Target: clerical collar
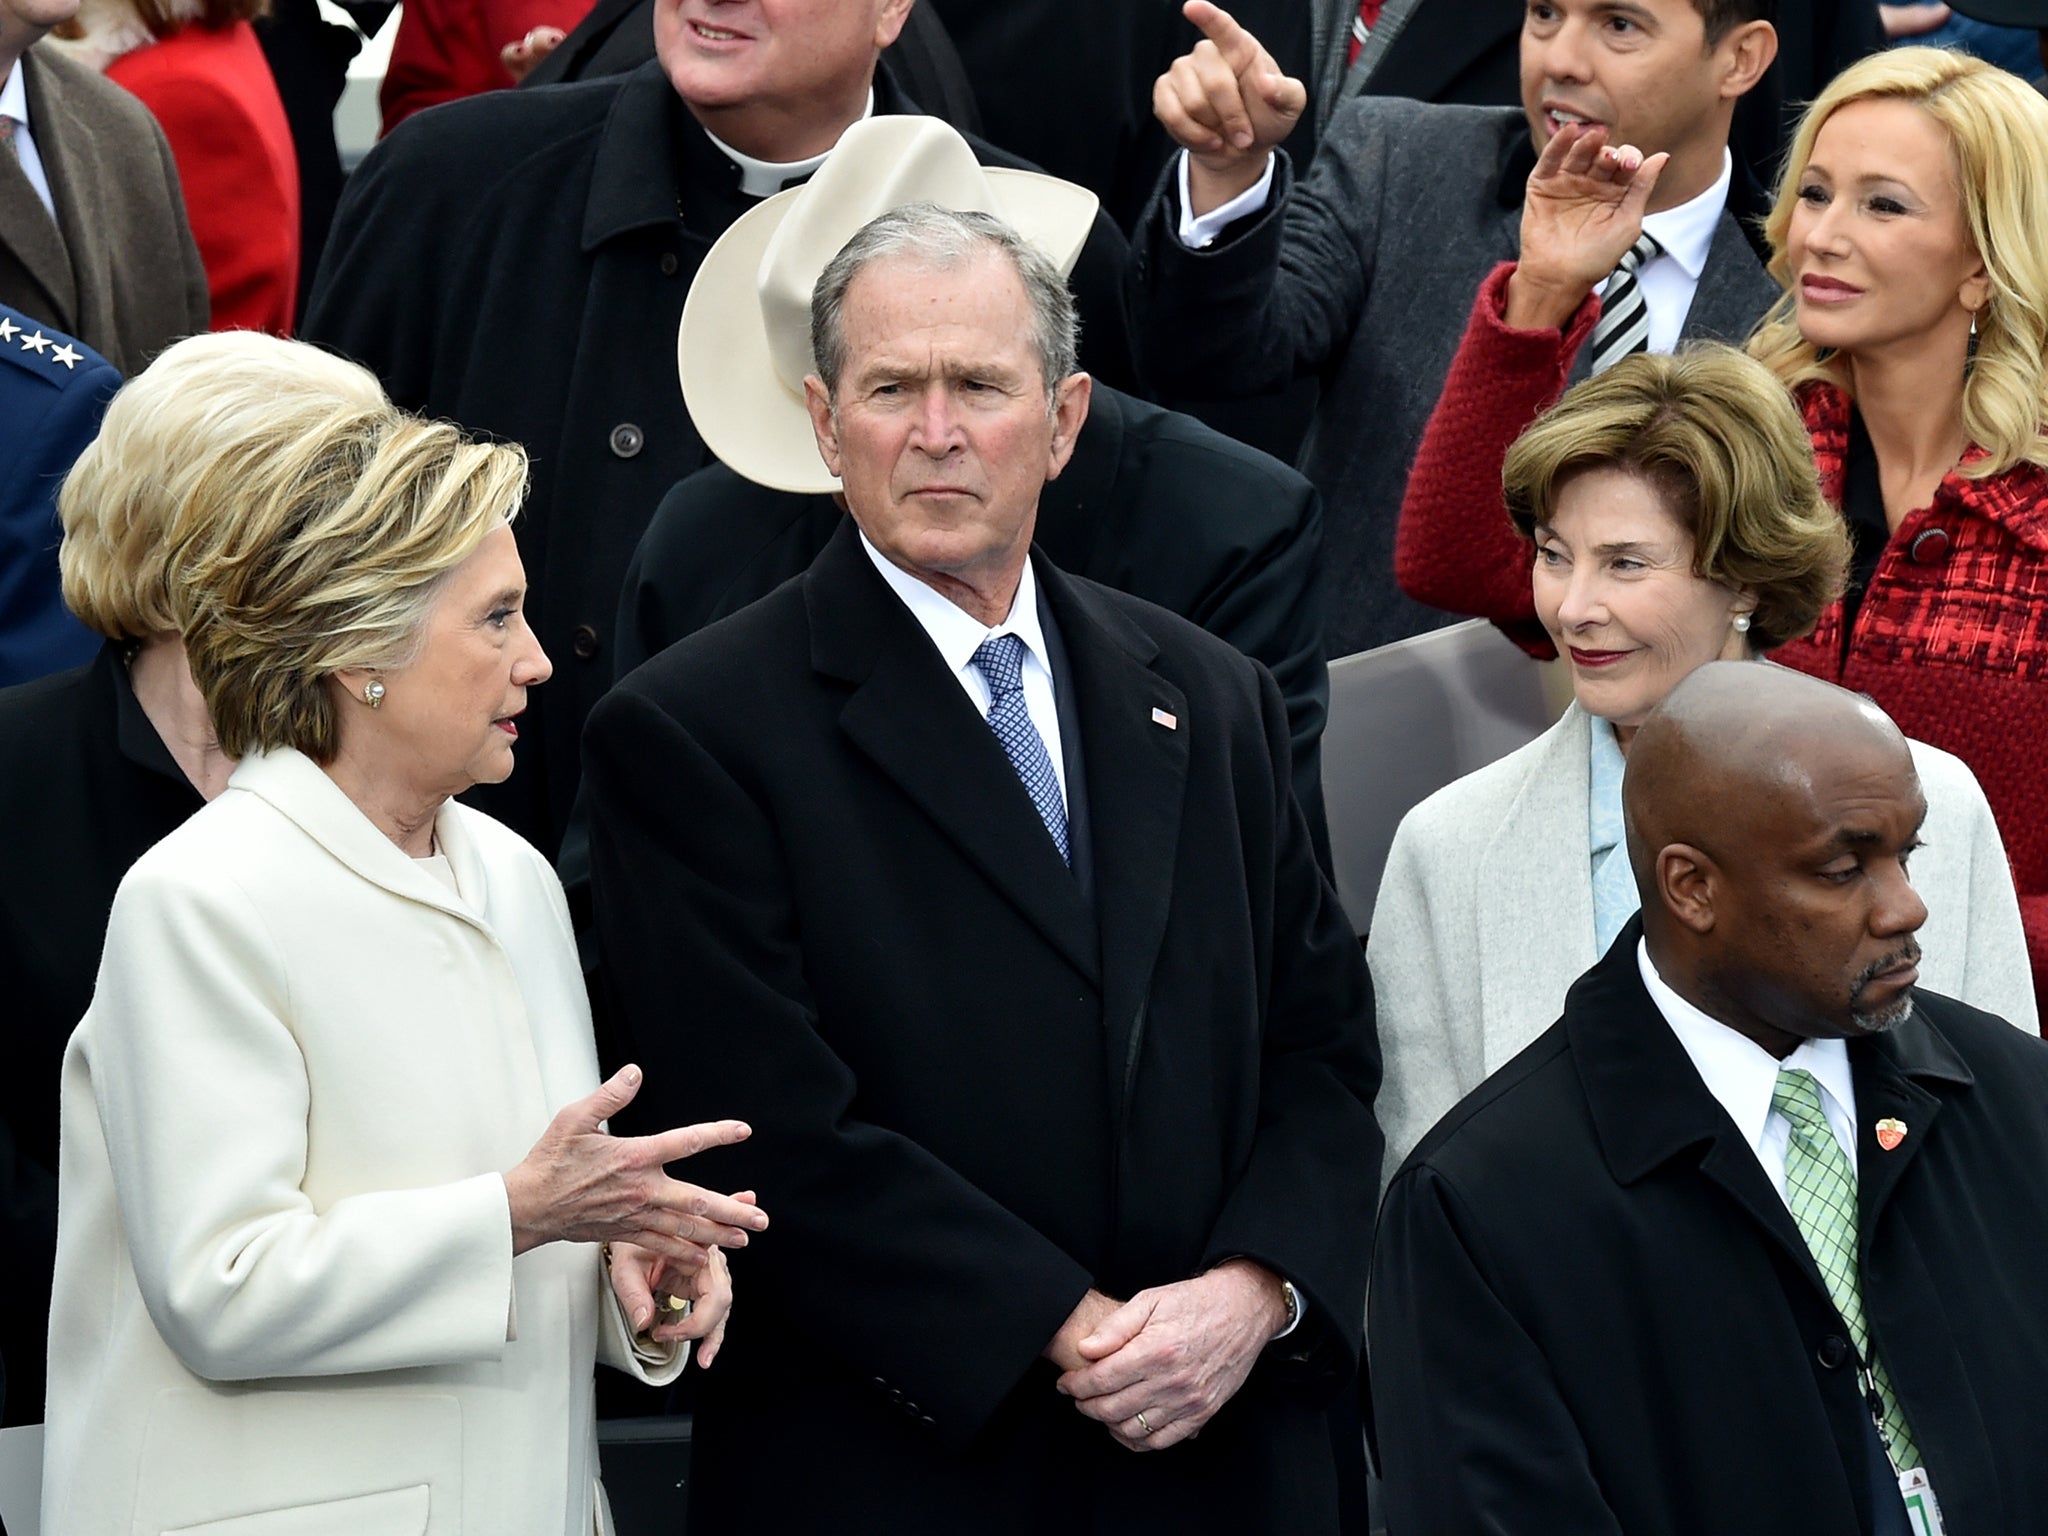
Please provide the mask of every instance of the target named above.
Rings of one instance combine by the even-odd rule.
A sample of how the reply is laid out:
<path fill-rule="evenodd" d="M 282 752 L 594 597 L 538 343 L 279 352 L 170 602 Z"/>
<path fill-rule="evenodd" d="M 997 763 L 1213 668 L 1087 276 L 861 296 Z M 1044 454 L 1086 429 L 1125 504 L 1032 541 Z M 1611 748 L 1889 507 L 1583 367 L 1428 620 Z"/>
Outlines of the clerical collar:
<path fill-rule="evenodd" d="M 764 198 L 807 179 L 822 166 L 830 150 L 804 160 L 786 163 L 767 162 L 750 156 L 727 144 L 706 128 L 705 132 L 714 147 L 737 167 L 740 173 L 740 189 L 747 197 Z M 875 93 L 871 85 L 861 120 L 872 117 L 875 107 Z"/>

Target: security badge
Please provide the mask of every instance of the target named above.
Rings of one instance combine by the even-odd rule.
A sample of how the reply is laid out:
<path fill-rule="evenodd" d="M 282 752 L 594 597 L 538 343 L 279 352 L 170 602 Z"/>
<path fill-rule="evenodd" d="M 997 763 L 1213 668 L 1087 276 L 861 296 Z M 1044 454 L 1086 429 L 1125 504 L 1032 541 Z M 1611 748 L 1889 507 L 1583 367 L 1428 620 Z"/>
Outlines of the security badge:
<path fill-rule="evenodd" d="M 1902 1143 L 1908 1133 L 1907 1124 L 1895 1118 L 1887 1117 L 1877 1121 L 1875 1127 L 1875 1138 L 1881 1149 L 1887 1152 L 1894 1150 Z"/>
<path fill-rule="evenodd" d="M 1909 1527 L 1914 1536 L 1943 1536 L 1943 1523 L 1924 1467 L 1898 1473 L 1898 1483 L 1904 1503 Z"/>

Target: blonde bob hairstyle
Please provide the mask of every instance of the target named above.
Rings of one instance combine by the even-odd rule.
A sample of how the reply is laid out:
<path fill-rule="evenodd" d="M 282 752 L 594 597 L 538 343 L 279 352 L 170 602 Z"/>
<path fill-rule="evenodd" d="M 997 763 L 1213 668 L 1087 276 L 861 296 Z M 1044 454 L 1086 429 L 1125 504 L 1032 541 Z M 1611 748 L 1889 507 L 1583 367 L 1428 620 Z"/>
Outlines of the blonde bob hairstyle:
<path fill-rule="evenodd" d="M 1726 346 L 1699 343 L 1671 355 L 1639 354 L 1572 388 L 1513 444 L 1504 463 L 1503 488 L 1509 515 L 1525 540 L 1553 519 L 1562 488 L 1581 473 L 1604 468 L 1629 472 L 1647 482 L 1693 540 L 1693 574 L 1756 598 L 1748 638 L 1753 651 L 1766 651 L 1807 633 L 1845 584 L 1851 546 L 1841 518 L 1823 499 L 1808 437 L 1791 397 L 1763 366 Z"/>
<path fill-rule="evenodd" d="M 236 479 L 212 473 L 216 460 L 259 465 L 290 443 L 318 430 L 338 413 L 376 410 L 388 404 L 384 391 L 368 370 L 318 350 L 251 331 L 199 335 L 173 344 L 113 397 L 97 437 L 75 462 L 61 489 L 58 502 L 63 534 L 59 557 L 64 602 L 84 624 L 111 640 L 142 641 L 177 629 L 164 579 L 167 553 L 186 528 L 234 516 L 243 497 Z"/>
<path fill-rule="evenodd" d="M 1966 54 L 1928 47 L 1905 47 L 1869 55 L 1837 76 L 1809 107 L 1797 130 L 1765 230 L 1772 255 L 1767 269 L 1786 290 L 1751 338 L 1748 350 L 1791 388 L 1815 379 L 1843 383 L 1841 375 L 1798 331 L 1787 237 L 1800 186 L 1822 125 L 1845 105 L 1866 100 L 1904 100 L 1925 110 L 1946 132 L 1968 232 L 1990 279 L 1990 295 L 1977 316 L 1977 346 L 1963 385 L 1962 420 L 1969 439 L 1987 455 L 1960 466 L 1962 474 L 1979 478 L 2002 473 L 2022 462 L 2048 464 L 2048 367 L 2043 361 L 2048 342 L 2048 102 L 2019 78 Z"/>
<path fill-rule="evenodd" d="M 222 752 L 232 757 L 292 746 L 325 765 L 340 747 L 335 672 L 402 667 L 416 657 L 432 609 L 450 573 L 516 512 L 526 488 L 527 459 L 520 448 L 473 443 L 450 423 L 425 421 L 383 404 L 334 416 L 316 429 L 270 445 L 266 454 L 215 458 L 206 490 L 237 503 L 232 514 L 193 525 L 170 553 L 167 581 L 193 675 L 210 711 Z"/>

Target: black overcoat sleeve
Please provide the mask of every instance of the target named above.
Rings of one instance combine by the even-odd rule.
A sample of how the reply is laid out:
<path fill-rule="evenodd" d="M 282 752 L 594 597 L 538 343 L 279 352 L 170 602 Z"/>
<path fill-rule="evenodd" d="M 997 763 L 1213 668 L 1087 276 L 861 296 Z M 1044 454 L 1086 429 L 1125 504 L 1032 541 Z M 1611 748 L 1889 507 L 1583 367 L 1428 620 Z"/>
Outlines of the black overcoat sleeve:
<path fill-rule="evenodd" d="M 760 1239 L 764 1262 L 735 1264 L 737 1284 L 769 1286 L 777 1304 L 860 1380 L 881 1380 L 923 1406 L 931 1431 L 952 1446 L 965 1446 L 1024 1376 L 1092 1283 L 1089 1272 L 1048 1239 L 908 1138 L 861 1118 L 854 1074 L 822 1036 L 807 979 L 785 849 L 764 806 L 663 706 L 630 685 L 612 692 L 593 713 L 584 739 L 597 929 L 606 984 L 625 1048 L 646 1070 L 639 1121 L 677 1124 L 725 1116 L 743 1102 L 756 1135 L 747 1157 L 774 1225 Z M 691 1180 L 717 1184 L 721 1158 L 707 1154 L 688 1165 Z"/>
<path fill-rule="evenodd" d="M 1388 1529 L 1403 1536 L 1465 1536 L 1478 1530 L 1498 1536 L 1620 1536 L 1621 1526 L 1599 1490 L 1585 1445 L 1545 1358 L 1517 1317 L 1486 1249 L 1486 1233 L 1449 1179 L 1413 1160 L 1397 1176 L 1382 1207 L 1373 1261 L 1369 1332 L 1371 1390 Z"/>
<path fill-rule="evenodd" d="M 1260 710 L 1276 792 L 1270 978 L 1264 1011 L 1257 1096 L 1257 1131 L 1246 1162 L 1225 1198 L 1204 1254 L 1204 1269 L 1237 1255 L 1252 1258 L 1294 1282 L 1309 1301 L 1321 1335 L 1340 1344 L 1346 1375 L 1357 1359 L 1373 1224 L 1373 1176 L 1385 1144 L 1372 1111 L 1381 1075 L 1370 981 L 1351 924 L 1317 862 L 1305 815 L 1289 790 L 1291 758 L 1284 705 L 1270 673 L 1258 668 Z"/>
<path fill-rule="evenodd" d="M 1320 373 L 1345 351 L 1366 301 L 1376 263 L 1387 140 L 1367 102 L 1353 101 L 1336 115 L 1307 175 L 1297 178 L 1287 152 L 1278 152 L 1271 192 L 1264 211 L 1239 222 L 1208 248 L 1190 251 L 1177 236 L 1180 208 L 1176 162 L 1170 160 L 1133 243 L 1131 309 L 1140 373 L 1148 386 L 1165 397 L 1233 399 L 1278 392 L 1296 378 Z"/>

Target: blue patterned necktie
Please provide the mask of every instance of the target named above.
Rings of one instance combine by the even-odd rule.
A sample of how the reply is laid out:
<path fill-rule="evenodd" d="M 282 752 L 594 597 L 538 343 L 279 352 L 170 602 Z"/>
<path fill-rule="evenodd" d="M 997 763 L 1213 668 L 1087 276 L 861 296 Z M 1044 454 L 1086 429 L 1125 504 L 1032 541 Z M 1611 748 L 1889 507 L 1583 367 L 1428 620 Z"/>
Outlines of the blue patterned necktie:
<path fill-rule="evenodd" d="M 985 639 L 971 659 L 990 689 L 989 725 L 1030 796 L 1063 860 L 1071 863 L 1067 817 L 1058 779 L 1046 746 L 1029 714 L 1022 685 L 1023 641 L 1014 634 L 1006 634 Z"/>

